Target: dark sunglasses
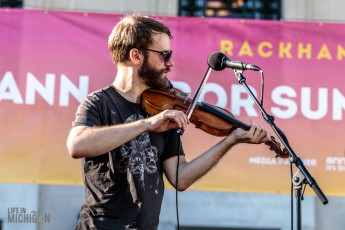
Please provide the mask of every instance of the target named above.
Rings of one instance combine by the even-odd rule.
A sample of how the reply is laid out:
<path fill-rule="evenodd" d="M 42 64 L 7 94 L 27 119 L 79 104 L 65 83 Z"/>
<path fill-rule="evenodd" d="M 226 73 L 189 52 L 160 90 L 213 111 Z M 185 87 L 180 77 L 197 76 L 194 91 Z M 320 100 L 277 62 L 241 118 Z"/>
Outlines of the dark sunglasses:
<path fill-rule="evenodd" d="M 173 50 L 172 52 L 172 50 L 164 51 L 159 51 L 146 48 L 143 48 L 143 50 L 146 50 L 158 53 L 163 56 L 164 63 L 170 62 L 169 61 L 171 58 Z"/>

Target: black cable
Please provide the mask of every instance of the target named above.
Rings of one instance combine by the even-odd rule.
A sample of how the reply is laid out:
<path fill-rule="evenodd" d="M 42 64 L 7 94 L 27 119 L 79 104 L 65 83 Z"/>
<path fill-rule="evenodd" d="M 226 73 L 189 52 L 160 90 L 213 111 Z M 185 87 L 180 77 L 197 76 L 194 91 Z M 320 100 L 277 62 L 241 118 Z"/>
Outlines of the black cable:
<path fill-rule="evenodd" d="M 291 180 L 290 178 L 291 184 L 290 192 L 291 202 L 291 230 L 293 230 L 294 222 L 293 213 L 294 215 L 293 210 L 293 185 L 292 180 L 293 178 L 292 163 L 290 160 L 290 172 Z"/>
<path fill-rule="evenodd" d="M 291 180 L 290 178 L 291 184 L 290 193 L 291 211 L 291 230 L 293 230 L 294 226 L 294 220 L 293 213 L 294 215 L 293 208 L 293 185 L 292 181 L 293 175 L 292 167 L 292 163 L 290 160 L 290 174 Z M 260 104 L 263 108 L 264 90 L 264 75 L 263 71 L 260 70 L 261 80 L 261 97 Z M 278 130 L 287 143 L 288 143 L 286 138 L 282 131 L 279 128 Z"/>
<path fill-rule="evenodd" d="M 176 168 L 176 175 L 175 182 L 176 180 L 175 187 L 175 192 L 176 210 L 177 226 L 177 230 L 179 230 L 180 229 L 179 224 L 179 216 L 178 199 L 178 177 L 179 167 L 179 163 L 181 151 L 181 145 L 180 136 L 178 139 L 178 156 Z"/>
<path fill-rule="evenodd" d="M 291 180 L 290 178 L 291 184 L 290 193 L 291 211 L 291 230 L 295 229 L 294 228 L 294 217 L 293 206 L 294 208 L 293 201 L 293 185 L 292 180 L 293 178 L 292 163 L 290 160 L 290 174 Z M 263 71 L 260 70 L 261 80 L 261 97 L 260 104 L 263 108 L 264 90 L 264 75 Z M 287 143 L 288 143 L 287 139 L 283 133 L 279 128 L 278 130 L 279 132 Z"/>

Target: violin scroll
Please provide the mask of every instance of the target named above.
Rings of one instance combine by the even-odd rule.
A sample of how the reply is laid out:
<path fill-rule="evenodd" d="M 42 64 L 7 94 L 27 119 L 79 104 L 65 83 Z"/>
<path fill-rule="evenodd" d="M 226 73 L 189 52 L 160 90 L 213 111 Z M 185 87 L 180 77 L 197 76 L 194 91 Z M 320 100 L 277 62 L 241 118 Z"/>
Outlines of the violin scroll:
<path fill-rule="evenodd" d="M 275 152 L 276 154 L 276 158 L 278 157 L 283 158 L 287 158 L 289 157 L 289 153 L 287 149 L 285 148 L 282 150 L 281 151 L 280 143 L 277 142 L 273 136 L 270 136 L 271 140 L 264 143 L 267 145 L 268 145 L 270 150 Z"/>

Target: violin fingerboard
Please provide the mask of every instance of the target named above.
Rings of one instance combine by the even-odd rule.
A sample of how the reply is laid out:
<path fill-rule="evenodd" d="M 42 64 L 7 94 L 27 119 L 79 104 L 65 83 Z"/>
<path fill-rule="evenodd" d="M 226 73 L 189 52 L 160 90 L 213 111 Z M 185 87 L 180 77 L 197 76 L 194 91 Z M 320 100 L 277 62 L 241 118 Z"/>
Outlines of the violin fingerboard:
<path fill-rule="evenodd" d="M 249 130 L 250 128 L 251 127 L 237 119 L 232 117 L 223 111 L 219 108 L 213 105 L 211 105 L 205 102 L 200 102 L 199 105 L 200 108 L 211 113 L 212 113 L 230 123 L 232 123 L 236 125 L 236 126 L 241 128 L 245 130 Z"/>

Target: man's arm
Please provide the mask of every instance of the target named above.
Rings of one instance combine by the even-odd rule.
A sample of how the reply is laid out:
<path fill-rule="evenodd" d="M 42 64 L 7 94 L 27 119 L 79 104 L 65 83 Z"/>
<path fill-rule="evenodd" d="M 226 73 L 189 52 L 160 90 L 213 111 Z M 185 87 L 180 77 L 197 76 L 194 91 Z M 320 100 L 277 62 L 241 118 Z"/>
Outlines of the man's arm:
<path fill-rule="evenodd" d="M 74 158 L 91 157 L 100 155 L 110 151 L 131 140 L 145 131 L 162 132 L 171 129 L 180 128 L 185 130 L 188 120 L 183 112 L 174 110 L 166 110 L 156 115 L 142 120 L 129 123 L 110 126 L 98 127 L 79 126 L 72 128 L 67 139 L 67 148 L 70 155 Z"/>
<path fill-rule="evenodd" d="M 184 191 L 196 181 L 208 172 L 212 168 L 216 165 L 219 160 L 225 155 L 227 151 L 231 149 L 235 144 L 240 143 L 252 143 L 257 144 L 265 142 L 268 140 L 268 133 L 259 125 L 255 125 L 253 122 L 249 131 L 246 131 L 239 129 L 234 130 L 231 134 L 219 142 L 208 150 L 191 161 L 187 162 L 184 156 L 180 156 L 179 164 L 178 177 L 178 189 L 176 183 L 176 168 L 178 157 L 172 157 L 164 161 L 163 165 L 165 174 L 170 183 L 179 191 Z"/>
<path fill-rule="evenodd" d="M 136 137 L 141 133 L 145 131 L 145 127 L 141 120 L 136 122 L 125 124 L 111 126 L 95 127 L 79 126 L 72 128 L 67 139 L 67 148 L 70 155 L 74 158 L 91 157 L 100 155 L 110 151 Z"/>

